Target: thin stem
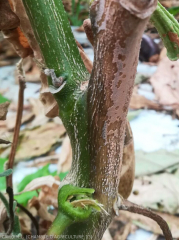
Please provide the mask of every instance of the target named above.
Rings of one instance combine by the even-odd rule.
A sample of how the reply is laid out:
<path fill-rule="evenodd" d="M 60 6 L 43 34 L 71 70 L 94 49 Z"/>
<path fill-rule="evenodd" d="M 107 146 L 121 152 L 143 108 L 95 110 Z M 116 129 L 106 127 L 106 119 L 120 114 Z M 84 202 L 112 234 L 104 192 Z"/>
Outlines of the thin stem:
<path fill-rule="evenodd" d="M 174 61 L 178 59 L 179 57 L 179 25 L 177 21 L 174 17 L 175 16 L 171 15 L 158 1 L 158 5 L 157 8 L 153 14 L 152 15 L 150 20 L 153 23 L 157 30 L 167 50 L 167 55 L 169 59 Z"/>
<path fill-rule="evenodd" d="M 21 63 L 22 65 L 21 61 L 19 65 L 19 90 L 18 103 L 18 107 L 16 121 L 14 132 L 13 140 L 11 150 L 9 157 L 8 165 L 8 169 L 13 169 L 14 161 L 15 156 L 18 143 L 19 134 L 20 130 L 22 115 L 23 111 L 24 93 L 25 86 L 24 77 L 22 73 L 22 68 Z M 6 178 L 7 187 L 9 187 L 13 188 L 12 177 L 12 175 L 11 175 Z"/>
<path fill-rule="evenodd" d="M 7 231 L 7 235 L 10 235 L 12 233 L 14 226 L 14 216 L 13 201 L 13 189 L 11 187 L 7 187 L 6 191 L 9 196 L 9 214 L 10 222 L 9 227 Z"/>
<path fill-rule="evenodd" d="M 26 212 L 26 215 L 30 218 L 36 229 L 36 235 L 39 235 L 39 226 L 38 222 L 34 216 L 27 210 L 29 209 L 27 209 L 22 205 L 17 202 L 17 207 L 19 207 L 25 214 Z"/>
<path fill-rule="evenodd" d="M 7 200 L 2 192 L 0 192 L 0 198 L 4 205 L 6 209 L 7 213 L 8 217 L 9 215 L 9 205 Z"/>
<path fill-rule="evenodd" d="M 122 210 L 138 214 L 142 215 L 154 220 L 160 227 L 163 233 L 166 240 L 173 240 L 171 232 L 166 221 L 158 215 L 153 212 L 150 210 L 137 205 L 127 200 L 122 200 L 121 207 L 120 205 L 119 210 Z"/>

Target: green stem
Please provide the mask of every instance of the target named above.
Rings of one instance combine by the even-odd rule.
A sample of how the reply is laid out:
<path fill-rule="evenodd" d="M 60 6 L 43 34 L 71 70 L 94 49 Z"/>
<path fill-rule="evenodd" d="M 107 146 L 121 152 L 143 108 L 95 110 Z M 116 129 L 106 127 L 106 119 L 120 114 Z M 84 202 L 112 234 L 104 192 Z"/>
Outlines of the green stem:
<path fill-rule="evenodd" d="M 34 31 L 35 36 L 39 44 L 47 68 L 54 69 L 56 76 L 67 76 L 66 83 L 62 90 L 54 95 L 54 96 L 58 103 L 60 116 L 63 122 L 71 141 L 73 156 L 73 161 L 71 170 L 69 179 L 76 185 L 83 187 L 88 187 L 89 181 L 89 158 L 88 141 L 87 130 L 88 126 L 87 122 L 86 99 L 86 93 L 81 87 L 84 81 L 88 80 L 89 76 L 81 58 L 73 35 L 69 24 L 68 19 L 61 0 L 22 0 Z M 51 78 L 48 84 L 52 84 Z"/>
<path fill-rule="evenodd" d="M 67 72 L 71 77 L 69 81 L 76 78 L 82 81 L 84 80 L 84 75 L 86 71 L 85 67 L 82 61 L 71 30 L 68 20 L 67 15 L 65 11 L 61 0 L 27 0 L 23 0 L 24 5 L 28 14 L 30 20 L 34 31 L 34 33 L 38 42 L 44 58 L 46 66 L 50 69 L 54 69 L 57 76 Z"/>
<path fill-rule="evenodd" d="M 151 18 L 151 22 L 153 23 L 157 30 L 167 50 L 167 55 L 170 60 L 174 61 L 178 59 L 179 59 L 179 25 L 177 21 L 174 17 L 175 16 L 171 15 L 158 1 L 158 5 L 157 8 L 153 14 Z"/>
<path fill-rule="evenodd" d="M 7 200 L 3 194 L 3 193 L 0 192 L 0 198 L 4 205 L 6 209 L 8 217 L 10 215 L 9 208 L 9 204 Z"/>
<path fill-rule="evenodd" d="M 97 202 L 92 200 L 92 195 L 95 191 L 93 189 L 76 187 L 68 184 L 60 188 L 58 195 L 58 213 L 53 223 L 48 231 L 48 235 L 54 236 L 55 235 L 61 235 L 67 227 L 68 227 L 74 223 L 82 222 L 88 219 L 94 210 L 93 209 L 100 211 L 100 209 L 97 204 Z M 71 203 L 79 203 L 79 201 L 88 203 L 87 205 L 75 206 Z"/>
<path fill-rule="evenodd" d="M 69 226 L 73 223 L 72 219 L 67 216 L 66 215 L 62 213 L 58 213 L 55 219 L 47 233 L 50 236 L 56 236 L 54 235 L 58 236 L 61 235 L 68 226 Z"/>

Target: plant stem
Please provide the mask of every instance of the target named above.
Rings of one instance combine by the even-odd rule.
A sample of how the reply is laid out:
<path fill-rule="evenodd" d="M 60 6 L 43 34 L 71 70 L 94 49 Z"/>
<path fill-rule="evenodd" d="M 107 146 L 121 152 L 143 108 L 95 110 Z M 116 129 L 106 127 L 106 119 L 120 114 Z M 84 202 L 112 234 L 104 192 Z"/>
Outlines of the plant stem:
<path fill-rule="evenodd" d="M 36 235 L 39 235 L 39 225 L 37 219 L 33 216 L 31 212 L 28 211 L 30 210 L 28 210 L 22 205 L 17 202 L 17 207 L 18 207 L 25 213 L 26 213 L 29 218 L 30 218 L 36 229 Z"/>
<path fill-rule="evenodd" d="M 81 58 L 69 24 L 68 19 L 61 0 L 37 0 L 23 0 L 24 5 L 34 31 L 35 35 L 40 47 L 47 68 L 54 69 L 56 76 L 59 77 L 60 75 L 67 74 L 66 84 L 62 90 L 54 95 L 59 107 L 59 113 L 69 136 L 71 141 L 73 156 L 73 160 L 71 170 L 67 177 L 67 182 L 79 186 L 84 187 L 89 187 L 89 151 L 88 146 L 87 125 L 86 96 L 86 92 L 83 88 L 83 84 L 88 80 L 89 76 Z M 49 79 L 49 85 L 53 82 Z"/>
<path fill-rule="evenodd" d="M 119 210 L 122 210 L 138 214 L 140 214 L 154 220 L 160 227 L 163 233 L 166 240 L 173 240 L 172 235 L 168 225 L 164 219 L 150 210 L 137 205 L 127 200 L 122 200 L 121 206 L 119 206 Z"/>
<path fill-rule="evenodd" d="M 3 194 L 3 193 L 0 192 L 0 198 L 4 205 L 6 209 L 7 213 L 8 217 L 10 213 L 9 212 L 9 204 L 7 200 Z"/>
<path fill-rule="evenodd" d="M 10 221 L 9 227 L 7 231 L 7 235 L 10 235 L 12 232 L 14 228 L 14 216 L 13 201 L 13 189 L 11 187 L 7 187 L 6 191 L 9 196 L 9 223 Z"/>
<path fill-rule="evenodd" d="M 175 16 L 171 15 L 158 1 L 158 4 L 157 8 L 153 14 L 152 13 L 151 19 L 150 19 L 156 28 L 167 50 L 167 55 L 170 60 L 174 61 L 178 59 L 179 59 L 179 25 L 177 21 L 174 17 Z"/>
<path fill-rule="evenodd" d="M 20 74 L 19 72 L 19 90 L 18 103 L 18 107 L 16 121 L 14 132 L 13 140 L 11 150 L 9 157 L 8 165 L 8 169 L 13 169 L 14 161 L 15 156 L 18 143 L 19 134 L 20 130 L 22 115 L 23 111 L 24 93 L 25 86 L 24 77 L 21 72 Z M 13 190 L 12 174 L 9 176 L 7 176 L 6 181 L 6 183 L 7 187 L 11 187 Z M 20 62 L 19 68 L 21 69 L 21 64 Z"/>
<path fill-rule="evenodd" d="M 79 81 L 83 81 L 86 76 L 86 70 L 82 61 L 72 33 L 71 30 L 66 13 L 63 6 L 62 1 L 56 0 L 46 0 L 45 2 L 42 0 L 23 0 L 24 5 L 28 14 L 30 20 L 37 40 L 41 49 L 45 61 L 46 67 L 50 69 L 54 69 L 57 76 L 68 73 L 69 77 L 68 82 Z"/>
<path fill-rule="evenodd" d="M 62 234 L 66 228 L 72 224 L 73 222 L 73 220 L 64 214 L 62 213 L 58 213 L 55 220 L 52 224 L 50 228 L 47 233 L 49 237 L 50 236 L 56 236 L 54 235 L 58 236 Z"/>

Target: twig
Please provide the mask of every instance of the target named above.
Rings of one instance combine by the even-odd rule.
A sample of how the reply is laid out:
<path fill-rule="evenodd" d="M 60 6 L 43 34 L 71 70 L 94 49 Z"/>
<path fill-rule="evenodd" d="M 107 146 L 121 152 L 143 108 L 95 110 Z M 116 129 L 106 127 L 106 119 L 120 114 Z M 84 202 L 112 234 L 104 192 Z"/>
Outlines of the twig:
<path fill-rule="evenodd" d="M 13 197 L 14 199 L 13 194 L 13 189 L 11 187 L 7 187 L 6 191 L 9 196 L 9 218 L 10 222 L 9 227 L 7 231 L 7 235 L 10 235 L 12 233 L 14 225 L 14 217 L 13 202 Z"/>
<path fill-rule="evenodd" d="M 29 218 L 30 218 L 34 225 L 36 229 L 36 235 L 39 235 L 39 226 L 36 218 L 22 205 L 17 202 L 17 207 L 18 207 L 25 213 L 26 213 Z"/>
<path fill-rule="evenodd" d="M 22 68 L 22 60 L 20 60 L 20 61 L 17 65 L 17 67 L 19 75 L 19 90 L 18 103 L 18 107 L 16 121 L 14 132 L 13 140 L 10 155 L 9 154 L 8 168 L 6 169 L 13 169 L 15 154 L 16 154 L 16 150 L 18 142 L 19 134 L 21 123 L 23 109 L 24 93 L 25 85 L 25 81 L 24 74 Z M 7 187 L 11 187 L 13 190 L 12 175 L 11 175 L 7 177 L 6 180 Z"/>
<path fill-rule="evenodd" d="M 17 64 L 17 68 L 19 75 L 19 90 L 18 103 L 18 107 L 16 121 L 14 132 L 13 140 L 11 150 L 9 157 L 8 166 L 7 164 L 7 169 L 13 169 L 15 155 L 18 142 L 19 134 L 21 123 L 23 108 L 24 95 L 25 83 L 24 79 L 25 80 L 23 71 L 22 66 L 22 60 L 19 60 L 21 61 Z M 12 174 L 6 177 L 6 188 L 7 186 L 6 192 L 8 193 L 9 197 L 9 211 L 10 223 L 9 228 L 7 232 L 7 235 L 10 235 L 13 229 L 14 225 L 14 219 L 13 200 L 14 198 L 13 193 L 13 189 Z"/>
<path fill-rule="evenodd" d="M 173 240 L 171 232 L 166 221 L 158 215 L 153 212 L 149 209 L 144 208 L 127 200 L 122 199 L 121 205 L 119 206 L 119 210 L 122 210 L 138 214 L 142 215 L 154 220 L 160 227 L 163 233 L 166 240 Z"/>

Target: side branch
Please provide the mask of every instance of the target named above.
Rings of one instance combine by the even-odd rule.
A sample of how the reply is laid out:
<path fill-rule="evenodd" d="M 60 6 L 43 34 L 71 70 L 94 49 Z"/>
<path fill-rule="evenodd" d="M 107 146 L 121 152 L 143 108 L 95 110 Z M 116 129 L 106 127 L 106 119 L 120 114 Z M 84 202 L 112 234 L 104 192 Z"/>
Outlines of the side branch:
<path fill-rule="evenodd" d="M 21 123 L 22 116 L 23 110 L 24 93 L 25 85 L 24 77 L 22 71 L 22 65 L 21 67 L 22 62 L 20 61 L 19 65 L 18 63 L 19 77 L 19 89 L 18 104 L 18 108 L 16 122 L 15 127 L 14 134 L 11 151 L 9 157 L 8 165 L 8 169 L 13 169 L 14 160 L 18 143 L 19 134 Z M 9 176 L 8 175 L 6 180 L 7 184 L 7 187 L 11 187 L 13 190 L 12 175 Z"/>
<path fill-rule="evenodd" d="M 171 232 L 166 221 L 158 215 L 153 212 L 149 209 L 144 208 L 127 200 L 122 200 L 122 202 L 119 208 L 119 210 L 122 210 L 142 215 L 154 220 L 160 227 L 163 233 L 166 240 L 173 240 Z"/>

